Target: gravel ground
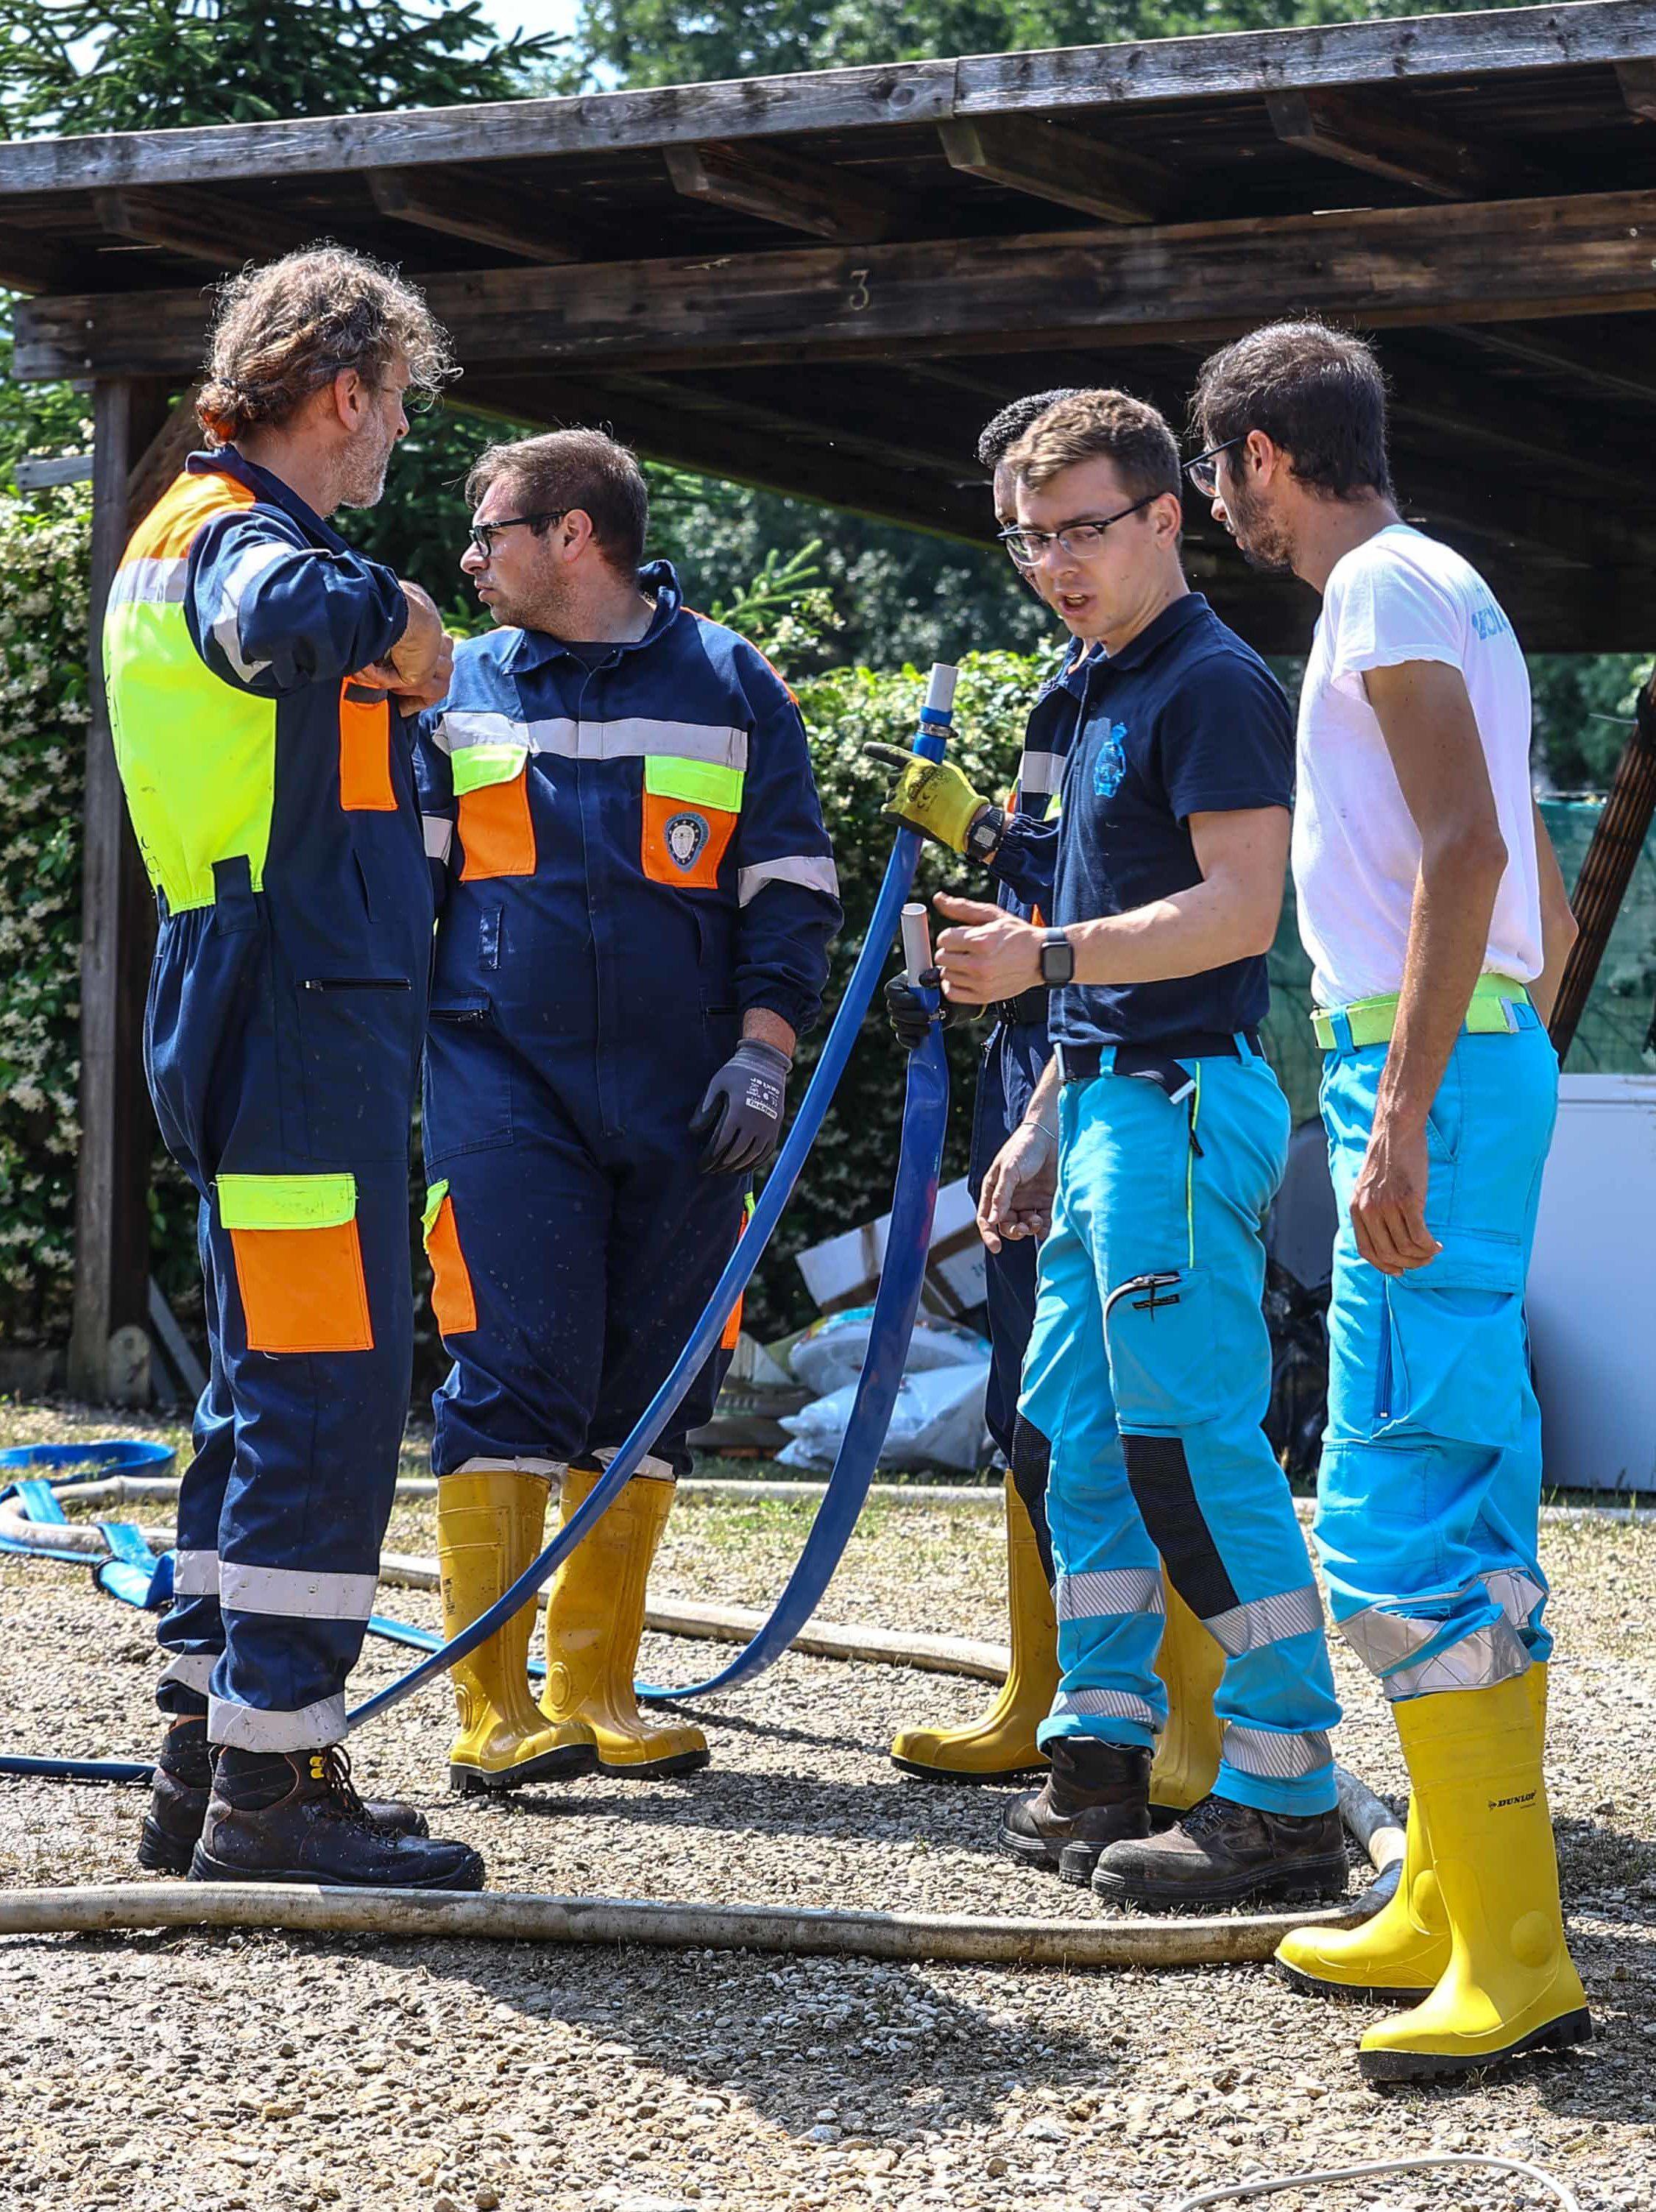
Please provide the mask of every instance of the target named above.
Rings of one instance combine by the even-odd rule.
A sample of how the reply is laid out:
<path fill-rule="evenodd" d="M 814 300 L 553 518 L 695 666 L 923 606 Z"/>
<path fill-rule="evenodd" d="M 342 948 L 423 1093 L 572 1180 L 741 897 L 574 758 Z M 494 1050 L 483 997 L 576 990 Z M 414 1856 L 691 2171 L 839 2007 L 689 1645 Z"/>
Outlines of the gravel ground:
<path fill-rule="evenodd" d="M 231 1935 L 0 1940 L 0 2040 L 9 2091 L 0 2118 L 0 2205 L 300 2212 L 503 2212 L 547 2205 L 619 2212 L 847 2207 L 1170 2208 L 1181 2192 L 1261 2176 L 1450 2150 L 1531 2158 L 1571 2186 L 1585 2210 L 1656 2204 L 1656 2011 L 1651 1923 L 1656 1533 L 1605 1522 L 1549 1528 L 1546 1565 L 1557 1589 L 1551 1782 L 1574 1947 L 1599 2030 L 1592 2049 L 1449 2089 L 1376 2092 L 1359 2082 L 1350 2055 L 1368 2013 L 1295 1997 L 1263 1968 L 1091 1975 L 719 1954 Z M 413 1798 L 484 1851 L 494 1887 L 923 1911 L 1093 1914 L 1093 1900 L 997 1856 L 993 1792 L 930 1787 L 901 1778 L 883 1755 L 896 1725 L 978 1711 L 986 1686 L 932 1674 L 791 1657 L 752 1688 L 701 1708 L 714 1764 L 682 1783 L 589 1780 L 500 1803 L 451 1802 L 442 1788 L 448 1705 L 440 1689 L 402 1705 L 361 1741 L 361 1779 Z M 83 1570 L 9 1559 L 0 1565 L 5 1747 L 15 1752 L 145 1755 L 154 1739 L 150 1624 L 91 1589 Z M 824 1608 L 837 1618 L 970 1636 L 1003 1634 L 998 1517 L 917 1504 L 868 1513 Z M 14 1886 L 133 1880 L 138 1792 L 0 1780 L 0 1880 Z M 804 1536 L 809 1506 L 684 1504 L 677 1510 L 653 1584 L 658 1594 L 757 1604 L 774 1595 Z M 1277 2203 L 1379 2212 L 1488 2212 L 1550 2201 L 1542 2191 L 1470 2169 L 1286 2193 Z M 1340 1754 L 1383 1794 L 1403 1783 L 1394 1743 L 1373 1692 L 1336 1649 L 1348 1714 Z M 0 1443 L 161 1430 L 0 1406 Z M 644 1665 L 670 1680 L 708 1672 L 719 1647 L 651 1638 Z M 431 1553 L 430 1507 L 399 1507 L 391 1546 Z M 399 1669 L 391 1646 L 370 1643 L 358 1681 L 377 1686 Z M 435 1626 L 431 1597 L 392 1592 L 386 1610 Z"/>

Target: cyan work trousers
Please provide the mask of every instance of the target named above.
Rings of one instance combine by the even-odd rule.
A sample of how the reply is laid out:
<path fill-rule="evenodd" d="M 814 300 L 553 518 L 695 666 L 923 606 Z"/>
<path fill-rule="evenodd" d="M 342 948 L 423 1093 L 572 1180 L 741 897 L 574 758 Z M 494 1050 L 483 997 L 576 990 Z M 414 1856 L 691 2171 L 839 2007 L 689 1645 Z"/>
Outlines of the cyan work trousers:
<path fill-rule="evenodd" d="M 1163 1621 L 1160 1566 L 1228 1655 L 1215 1706 L 1225 1730 L 1216 1794 L 1263 1809 L 1304 1815 L 1336 1803 L 1328 1731 L 1338 1718 L 1317 1590 L 1286 1481 L 1260 1427 L 1270 1390 L 1270 1345 L 1262 1311 L 1264 1217 L 1282 1176 L 1290 1121 L 1286 1103 L 1268 1066 L 1239 1041 L 1247 1058 L 1189 1060 L 1190 1094 L 1176 1103 L 1152 1080 L 1107 1073 L 1062 1086 L 1059 1185 L 1052 1231 L 1041 1249 L 1039 1303 L 1021 1410 L 1052 1443 L 1047 1504 L 1056 1563 L 1060 1688 L 1040 1740 L 1077 1734 L 1148 1748 L 1168 1716 L 1165 1692 L 1153 1669 Z"/>
<path fill-rule="evenodd" d="M 1324 1442 L 1315 1536 L 1338 1625 L 1392 1699 L 1490 1686 L 1548 1656 L 1551 1639 L 1541 1623 L 1548 1589 L 1537 1556 L 1542 1464 L 1539 1411 L 1530 1378 L 1523 1297 L 1557 1095 L 1557 1060 L 1538 1014 L 1514 989 L 1511 1034 L 1461 1034 L 1429 1115 L 1427 1226 L 1444 1248 L 1427 1267 L 1389 1278 L 1360 1258 L 1348 1212 L 1368 1145 L 1386 1046 L 1335 1048 L 1327 1056 L 1320 1097 L 1340 1216 L 1332 1282 L 1329 1419 Z"/>

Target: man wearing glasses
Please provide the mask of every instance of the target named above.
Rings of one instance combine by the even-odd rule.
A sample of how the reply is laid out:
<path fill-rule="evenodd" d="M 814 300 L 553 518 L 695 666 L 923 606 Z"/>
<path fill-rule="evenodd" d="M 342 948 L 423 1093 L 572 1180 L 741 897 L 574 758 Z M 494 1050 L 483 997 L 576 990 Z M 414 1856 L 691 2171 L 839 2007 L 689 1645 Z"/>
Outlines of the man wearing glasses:
<path fill-rule="evenodd" d="M 892 1743 L 892 1759 L 907 1772 L 957 1781 L 1000 1782 L 1046 1763 L 1036 1737 L 1059 1683 L 1052 1553 L 1045 1503 L 1051 1458 L 1047 1440 L 1016 1408 L 1038 1291 L 1036 1240 L 1050 1218 L 1051 1162 L 1025 1182 L 1016 1213 L 984 1228 L 991 1361 L 986 1423 L 1005 1462 L 1010 1668 L 999 1693 L 983 1716 L 959 1729 L 904 1728 Z M 1050 905 L 1057 834 L 1048 823 L 1079 714 L 1093 642 L 1072 635 L 1062 665 L 1042 686 L 1029 711 L 1016 780 L 1004 811 L 981 796 L 951 762 L 934 765 L 882 745 L 869 750 L 902 770 L 889 811 L 963 857 L 980 857 L 998 882 L 999 909 L 1028 920 Z M 1171 1589 L 1156 1668 L 1168 1692 L 1168 1714 L 1151 1778 L 1152 1804 L 1169 1820 L 1207 1791 L 1218 1764 L 1218 1731 L 1211 1702 L 1221 1665 L 1216 1648 Z M 986 1176 L 1022 1121 L 1052 1053 L 1046 985 L 1001 1003 L 981 1056 L 971 1144 L 970 1188 L 979 1200 Z M 1039 598 L 1038 564 L 1024 550 L 1016 526 L 1016 480 L 1005 459 L 1010 448 L 1052 405 L 1078 396 L 1072 388 L 1030 394 L 1001 409 L 980 434 L 976 458 L 992 477 L 993 509 L 1019 575 Z M 900 976 L 887 987 L 887 1001 L 900 1039 L 913 1047 L 925 1036 L 928 1019 Z M 1048 1833 L 1034 1846 L 1037 1858 L 1053 1859 L 1059 1840 Z M 1029 1856 L 1030 1839 L 1014 1832 L 1004 1839 L 1015 1856 Z"/>
<path fill-rule="evenodd" d="M 1040 1735 L 1053 1762 L 1046 1787 L 1010 1808 L 1004 1829 L 1038 1837 L 1074 1803 L 1113 1809 L 1116 1840 L 1071 1846 L 1101 1895 L 1159 1908 L 1340 1891 L 1346 1874 L 1328 1733 L 1338 1717 L 1316 1591 L 1288 1487 L 1259 1427 L 1271 1380 L 1260 1228 L 1284 1167 L 1289 1113 L 1257 1041 L 1285 870 L 1293 786 L 1288 702 L 1261 661 L 1186 586 L 1180 559 L 1180 466 L 1172 433 L 1156 410 L 1118 392 L 1091 392 L 1052 408 L 1008 456 L 1019 481 L 1016 547 L 1076 636 L 1101 644 L 1064 778 L 1052 922 L 1046 929 L 944 895 L 936 903 L 963 925 L 939 938 L 938 958 L 949 998 L 979 1004 L 1044 982 L 1052 987 L 1055 1062 L 984 1191 L 986 1224 L 1011 1218 L 1057 1136 L 1058 1184 L 1020 1409 L 1052 1443 L 1048 1505 L 1058 1579 L 1060 1689 Z M 1227 1654 L 1216 1707 L 1225 1729 L 1214 1791 L 1162 1834 L 1146 1833 L 1149 1753 L 1167 1709 L 1153 1666 L 1161 1632 L 1162 1560 L 1171 1583 Z"/>
<path fill-rule="evenodd" d="M 446 1634 L 452 1634 L 503 1593 L 540 1551 L 550 1484 L 559 1482 L 566 1522 L 587 1498 L 680 1352 L 734 1246 L 752 1173 L 778 1146 L 794 1041 L 816 1018 L 840 908 L 798 706 L 767 661 L 741 637 L 684 608 L 670 565 L 643 562 L 648 500 L 633 454 L 598 431 L 575 428 L 488 450 L 470 474 L 473 526 L 461 564 L 498 627 L 458 647 L 449 696 L 421 722 L 417 764 L 440 903 L 423 1105 L 434 1310 L 454 1369 L 436 1397 L 434 1451 Z M 689 1453 L 684 1437 L 710 1415 L 719 1364 L 712 1359 L 620 1498 L 554 1581 L 547 1615 L 547 1685 L 538 1709 L 527 1686 L 528 1610 L 454 1670 L 460 1723 L 449 1771 L 461 1791 L 499 1790 L 591 1770 L 652 1776 L 691 1771 L 708 1755 L 699 1728 L 644 1726 L 632 1695 L 649 1568 Z"/>
<path fill-rule="evenodd" d="M 1465 2073 L 1522 2051 L 1589 2039 L 1587 2003 L 1566 1945 L 1543 1768 L 1547 1691 L 1546 1583 L 1538 1557 L 1542 1434 L 1528 1368 L 1522 1297 L 1556 1102 L 1557 1063 L 1545 1026 L 1575 927 L 1530 784 L 1531 701 L 1525 659 L 1505 613 L 1464 557 L 1400 520 L 1389 477 L 1383 377 L 1370 349 L 1346 333 L 1305 322 L 1259 330 L 1204 363 L 1194 405 L 1217 459 L 1215 511 L 1254 565 L 1300 575 L 1323 595 L 1301 700 L 1294 860 L 1300 927 L 1312 959 L 1331 1166 L 1344 1212 L 1334 1254 L 1330 1397 L 1315 1532 L 1339 1626 L 1389 1698 L 1413 1784 L 1404 1875 L 1389 1905 L 1359 1930 L 1297 1933 L 1278 1955 L 1303 1989 L 1419 2001 L 1362 2037 L 1361 2069 L 1385 2081 Z"/>

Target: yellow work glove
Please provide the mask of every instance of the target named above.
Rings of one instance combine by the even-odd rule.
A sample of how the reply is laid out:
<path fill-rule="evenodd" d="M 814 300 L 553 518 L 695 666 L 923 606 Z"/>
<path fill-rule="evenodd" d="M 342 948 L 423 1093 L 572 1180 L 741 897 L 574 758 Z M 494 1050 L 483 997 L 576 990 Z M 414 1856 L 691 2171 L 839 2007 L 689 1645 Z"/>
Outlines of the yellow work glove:
<path fill-rule="evenodd" d="M 883 812 L 928 836 L 960 855 L 966 853 L 968 831 L 975 818 L 989 804 L 951 762 L 933 763 L 894 745 L 871 742 L 863 748 L 871 757 L 902 770 Z"/>

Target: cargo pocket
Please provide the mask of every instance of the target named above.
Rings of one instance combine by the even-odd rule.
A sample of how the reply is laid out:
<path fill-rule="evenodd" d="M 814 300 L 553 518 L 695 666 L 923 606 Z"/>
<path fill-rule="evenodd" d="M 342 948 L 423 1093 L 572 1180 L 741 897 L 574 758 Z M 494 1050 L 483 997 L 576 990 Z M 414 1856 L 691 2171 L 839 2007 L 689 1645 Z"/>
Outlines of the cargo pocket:
<path fill-rule="evenodd" d="M 339 975 L 301 977 L 297 989 L 308 1154 L 316 1159 L 350 1159 L 359 1163 L 407 1157 L 420 1042 L 413 987 L 407 976 Z"/>
<path fill-rule="evenodd" d="M 391 771 L 391 704 L 386 692 L 347 679 L 342 687 L 339 711 L 340 743 L 339 769 L 341 805 L 344 811 L 396 811 L 397 803 Z"/>
<path fill-rule="evenodd" d="M 1431 1438 L 1503 1449 L 1519 1443 L 1523 1402 L 1518 1380 L 1526 1369 L 1522 1251 L 1501 1239 L 1463 1235 L 1429 1267 L 1385 1279 L 1382 1331 L 1376 1370 L 1373 1437 L 1401 1443 Z"/>
<path fill-rule="evenodd" d="M 484 744 L 464 747 L 452 755 L 453 787 L 458 807 L 458 833 L 463 853 L 462 881 L 533 875 L 536 866 L 536 843 L 528 795 L 528 747 L 507 744 Z"/>
<path fill-rule="evenodd" d="M 350 1174 L 259 1176 L 221 1174 L 215 1181 L 220 1223 L 229 1236 L 249 1350 L 274 1355 L 372 1351 L 374 1342 L 356 1219 L 356 1183 Z"/>
<path fill-rule="evenodd" d="M 513 1140 L 512 1053 L 494 1022 L 488 997 L 447 998 L 432 1005 L 426 1042 L 422 1114 L 422 1152 L 428 1169 L 456 1155 L 505 1146 Z"/>
<path fill-rule="evenodd" d="M 425 1249 L 434 1273 L 433 1310 L 440 1333 L 446 1340 L 452 1334 L 475 1330 L 478 1327 L 475 1298 L 469 1272 L 460 1245 L 450 1186 L 446 1179 L 428 1188 L 422 1223 Z"/>
<path fill-rule="evenodd" d="M 1221 1387 L 1227 1366 L 1225 1352 L 1217 1340 L 1213 1284 L 1204 1269 L 1183 1269 L 1173 1282 L 1150 1289 L 1126 1290 L 1110 1304 L 1105 1328 L 1111 1385 L 1121 1427 L 1143 1433 L 1172 1435 L 1220 1416 L 1233 1396 Z"/>
<path fill-rule="evenodd" d="M 718 889 L 719 870 L 739 821 L 743 783 L 743 770 L 673 757 L 646 757 L 644 763 L 641 866 L 646 879 L 685 888 Z"/>

